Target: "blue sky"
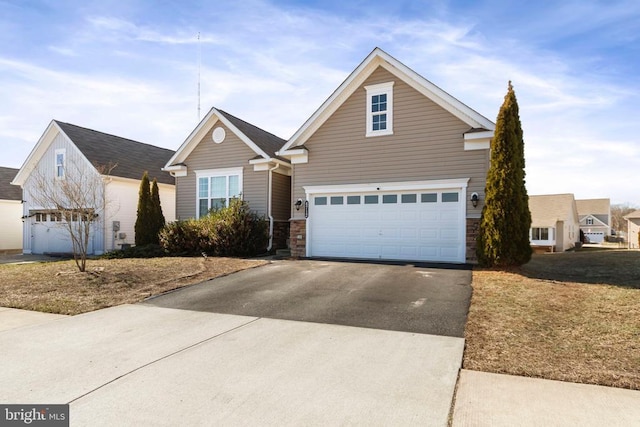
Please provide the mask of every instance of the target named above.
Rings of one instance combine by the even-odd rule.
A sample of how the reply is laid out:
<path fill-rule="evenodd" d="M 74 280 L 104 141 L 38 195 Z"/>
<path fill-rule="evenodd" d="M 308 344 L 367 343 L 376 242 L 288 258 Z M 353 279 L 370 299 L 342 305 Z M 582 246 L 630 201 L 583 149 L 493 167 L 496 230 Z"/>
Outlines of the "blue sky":
<path fill-rule="evenodd" d="M 635 127 L 640 115 L 640 3 L 636 1 L 562 1 L 512 2 L 505 0 L 457 1 L 239 1 L 0 0 L 0 166 L 20 167 L 52 118 L 175 150 L 198 123 L 198 59 L 200 51 L 201 116 L 214 105 L 286 139 L 290 137 L 376 45 L 494 122 L 510 79 L 517 94 L 524 133 L 529 194 L 574 193 L 577 198 L 610 197 L 613 203 L 640 204 L 640 187 L 635 177 L 640 166 L 640 144 Z"/>

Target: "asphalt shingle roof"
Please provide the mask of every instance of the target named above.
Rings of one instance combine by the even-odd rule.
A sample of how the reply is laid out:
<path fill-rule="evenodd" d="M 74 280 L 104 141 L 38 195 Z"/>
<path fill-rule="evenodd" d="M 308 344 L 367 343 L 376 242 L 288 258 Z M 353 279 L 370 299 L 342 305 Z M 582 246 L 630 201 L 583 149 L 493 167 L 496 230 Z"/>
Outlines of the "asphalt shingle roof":
<path fill-rule="evenodd" d="M 63 122 L 55 121 L 58 125 L 90 162 L 95 165 L 118 165 L 111 170 L 111 175 L 119 177 L 139 180 L 147 170 L 151 179 L 157 178 L 158 182 L 175 185 L 175 179 L 167 172 L 161 170 L 173 155 L 174 151 L 140 142 L 104 133 Z"/>
<path fill-rule="evenodd" d="M 13 200 L 22 201 L 22 189 L 18 186 L 12 185 L 10 184 L 16 175 L 18 173 L 19 169 L 10 168 L 6 167 L 0 167 L 0 199 L 5 200 Z"/>
<path fill-rule="evenodd" d="M 557 221 L 568 221 L 573 215 L 573 210 L 574 198 L 573 194 L 556 194 L 554 195 L 535 195 L 529 196 L 529 207 L 532 218 L 532 227 L 554 227 Z"/>
<path fill-rule="evenodd" d="M 610 199 L 606 198 L 607 199 L 577 199 L 576 202 L 578 213 L 581 216 L 592 214 L 600 214 L 609 215 L 610 211 Z"/>
<path fill-rule="evenodd" d="M 259 147 L 270 156 L 276 158 L 275 153 L 282 148 L 282 147 L 287 141 L 274 135 L 236 117 L 222 110 L 217 110 L 222 114 L 235 126 Z M 284 159 L 283 160 L 288 162 L 288 160 Z"/>

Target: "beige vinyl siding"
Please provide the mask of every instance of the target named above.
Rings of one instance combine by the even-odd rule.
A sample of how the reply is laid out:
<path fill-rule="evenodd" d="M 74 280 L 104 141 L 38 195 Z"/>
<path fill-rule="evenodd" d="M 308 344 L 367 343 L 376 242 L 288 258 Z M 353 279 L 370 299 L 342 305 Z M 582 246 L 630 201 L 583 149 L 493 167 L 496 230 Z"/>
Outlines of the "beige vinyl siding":
<path fill-rule="evenodd" d="M 378 68 L 312 136 L 305 144 L 309 152 L 309 163 L 295 165 L 293 200 L 305 199 L 303 186 L 429 180 L 460 178 L 470 178 L 467 194 L 467 201 L 472 192 L 478 192 L 482 202 L 489 159 L 489 150 L 464 151 L 463 134 L 471 127 L 382 68 Z M 393 134 L 387 136 L 365 137 L 366 115 L 366 86 L 393 81 Z M 481 203 L 475 208 L 468 202 L 467 217 L 479 217 L 482 207 Z M 293 211 L 295 218 L 303 218 L 303 211 Z"/>
<path fill-rule="evenodd" d="M 291 177 L 280 174 L 274 172 L 273 175 L 272 212 L 275 220 L 289 220 L 291 213 Z"/>
<path fill-rule="evenodd" d="M 252 150 L 233 133 L 220 122 L 217 122 L 198 144 L 185 160 L 188 170 L 187 177 L 176 177 L 176 199 L 177 207 L 176 212 L 177 218 L 182 220 L 196 217 L 196 171 L 224 168 L 243 167 L 243 186 L 242 191 L 243 199 L 249 203 L 250 209 L 261 215 L 267 216 L 267 171 L 254 172 L 253 167 L 248 161 L 256 157 L 256 153 Z M 226 134 L 226 139 L 220 144 L 214 143 L 212 139 L 212 131 L 219 126 L 224 127 Z"/>

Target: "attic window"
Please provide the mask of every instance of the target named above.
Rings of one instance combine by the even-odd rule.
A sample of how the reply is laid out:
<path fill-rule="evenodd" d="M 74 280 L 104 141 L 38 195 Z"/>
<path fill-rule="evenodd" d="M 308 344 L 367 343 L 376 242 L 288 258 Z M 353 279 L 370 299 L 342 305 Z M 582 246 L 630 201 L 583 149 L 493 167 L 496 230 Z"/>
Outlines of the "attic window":
<path fill-rule="evenodd" d="M 367 95 L 366 135 L 367 137 L 393 134 L 393 88 L 394 82 L 390 82 L 380 84 L 365 86 Z"/>
<path fill-rule="evenodd" d="M 55 177 L 58 178 L 64 178 L 65 174 L 65 160 L 66 150 L 64 149 L 57 149 L 59 150 L 55 150 Z"/>
<path fill-rule="evenodd" d="M 593 218 L 587 218 L 586 221 L 586 225 L 593 225 L 594 223 L 594 222 Z"/>

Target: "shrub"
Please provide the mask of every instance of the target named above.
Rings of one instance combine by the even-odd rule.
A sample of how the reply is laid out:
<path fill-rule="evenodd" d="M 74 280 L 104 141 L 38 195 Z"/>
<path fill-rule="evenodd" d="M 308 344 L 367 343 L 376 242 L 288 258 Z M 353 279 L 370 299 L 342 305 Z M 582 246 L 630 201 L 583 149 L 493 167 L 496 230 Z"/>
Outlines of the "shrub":
<path fill-rule="evenodd" d="M 121 250 L 117 250 L 105 253 L 99 258 L 106 259 L 138 258 L 153 258 L 167 256 L 167 252 L 159 245 L 155 244 L 147 244 L 149 245 L 134 246 Z"/>
<path fill-rule="evenodd" d="M 160 232 L 159 237 L 160 245 L 164 250 L 173 255 L 198 255 L 202 252 L 200 240 L 200 226 L 197 220 L 189 220 L 187 221 L 179 221 L 168 223 Z"/>
<path fill-rule="evenodd" d="M 233 200 L 229 207 L 225 207 L 212 211 L 208 215 L 197 220 L 180 221 L 168 224 L 160 233 L 160 244 L 167 252 L 177 255 L 199 255 L 203 253 L 218 256 L 253 256 L 264 251 L 268 241 L 268 225 L 266 220 L 250 210 L 246 202 L 239 200 Z"/>
<path fill-rule="evenodd" d="M 266 247 L 268 239 L 268 226 L 266 221 L 250 210 L 247 203 L 238 199 L 232 200 L 229 207 L 220 209 L 211 213 L 207 219 L 212 223 L 212 234 L 214 242 L 212 254 L 220 256 L 252 256 L 264 251 Z"/>

